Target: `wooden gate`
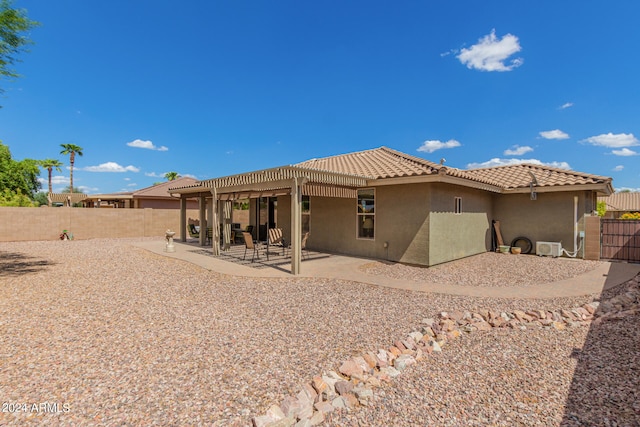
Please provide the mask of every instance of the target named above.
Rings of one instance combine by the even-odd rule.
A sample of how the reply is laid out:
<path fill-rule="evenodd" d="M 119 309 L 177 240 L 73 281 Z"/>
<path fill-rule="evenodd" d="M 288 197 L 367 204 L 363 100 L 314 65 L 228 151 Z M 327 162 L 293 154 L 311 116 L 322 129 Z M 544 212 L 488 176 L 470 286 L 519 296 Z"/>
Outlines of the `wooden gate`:
<path fill-rule="evenodd" d="M 601 258 L 603 259 L 633 262 L 640 262 L 640 220 L 601 219 Z"/>

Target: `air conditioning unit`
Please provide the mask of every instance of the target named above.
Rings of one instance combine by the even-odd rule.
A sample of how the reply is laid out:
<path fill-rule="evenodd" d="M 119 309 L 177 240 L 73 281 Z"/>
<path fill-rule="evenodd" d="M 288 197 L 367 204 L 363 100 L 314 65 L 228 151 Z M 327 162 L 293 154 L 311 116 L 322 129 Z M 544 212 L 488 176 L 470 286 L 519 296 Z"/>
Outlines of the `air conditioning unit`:
<path fill-rule="evenodd" d="M 538 241 L 536 244 L 536 254 L 539 256 L 546 256 L 557 257 L 561 256 L 562 252 L 562 246 L 561 242 L 542 242 Z"/>

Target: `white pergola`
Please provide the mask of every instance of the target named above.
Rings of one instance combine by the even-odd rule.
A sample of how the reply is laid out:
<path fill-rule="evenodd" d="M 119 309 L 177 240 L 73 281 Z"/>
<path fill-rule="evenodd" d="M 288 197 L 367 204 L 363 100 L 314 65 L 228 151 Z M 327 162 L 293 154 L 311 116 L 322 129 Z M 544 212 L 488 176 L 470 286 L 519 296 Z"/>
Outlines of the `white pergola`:
<path fill-rule="evenodd" d="M 222 243 L 225 249 L 230 246 L 232 204 L 234 200 L 267 196 L 291 195 L 291 274 L 299 275 L 302 256 L 301 246 L 302 232 L 302 195 L 314 196 L 355 198 L 357 188 L 366 186 L 371 177 L 366 177 L 292 166 L 283 166 L 275 168 L 201 181 L 194 185 L 186 187 L 169 189 L 170 194 L 179 194 L 181 199 L 180 230 L 182 242 L 186 241 L 186 207 L 188 198 L 199 197 L 199 218 L 201 226 L 200 243 L 204 247 L 206 240 L 206 200 L 211 199 L 209 216 L 213 222 L 211 243 L 214 256 L 220 255 L 220 228 L 217 224 L 222 224 Z"/>
<path fill-rule="evenodd" d="M 88 196 L 83 193 L 47 193 L 48 202 L 50 207 L 54 203 L 61 203 L 65 206 L 69 207 L 77 203 L 83 202 Z"/>

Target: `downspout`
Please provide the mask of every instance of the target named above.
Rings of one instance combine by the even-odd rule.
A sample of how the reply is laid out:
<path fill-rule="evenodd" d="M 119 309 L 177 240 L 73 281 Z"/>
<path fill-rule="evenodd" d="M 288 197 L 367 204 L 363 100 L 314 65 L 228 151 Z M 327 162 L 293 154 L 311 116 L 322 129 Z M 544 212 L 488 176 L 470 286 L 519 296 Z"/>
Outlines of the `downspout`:
<path fill-rule="evenodd" d="M 578 227 L 578 207 L 579 197 L 574 195 L 574 252 L 569 252 L 563 248 L 562 250 L 568 257 L 575 258 L 580 250 L 582 246 L 582 241 L 578 246 L 578 234 L 579 236 Z"/>
<path fill-rule="evenodd" d="M 574 196 L 574 253 L 578 254 L 577 253 L 579 249 L 578 248 L 578 208 L 579 198 L 578 196 Z"/>

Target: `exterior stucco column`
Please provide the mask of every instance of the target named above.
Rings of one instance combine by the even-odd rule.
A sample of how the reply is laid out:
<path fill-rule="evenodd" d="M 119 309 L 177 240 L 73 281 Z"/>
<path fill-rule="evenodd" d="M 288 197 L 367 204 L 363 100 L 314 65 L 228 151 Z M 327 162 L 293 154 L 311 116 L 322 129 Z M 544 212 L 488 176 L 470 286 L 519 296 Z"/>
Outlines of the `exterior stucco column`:
<path fill-rule="evenodd" d="M 301 271 L 301 261 L 302 255 L 301 250 L 302 228 L 302 219 L 301 215 L 302 209 L 302 185 L 308 180 L 305 178 L 301 178 L 297 177 L 292 180 L 291 191 L 291 273 L 294 275 L 299 275 Z"/>
<path fill-rule="evenodd" d="M 219 232 L 219 223 L 218 214 L 219 210 L 218 208 L 217 191 L 215 187 L 211 189 L 212 198 L 212 202 L 210 208 L 211 217 L 212 237 L 212 245 L 213 255 L 216 256 L 220 255 Z"/>
<path fill-rule="evenodd" d="M 232 208 L 232 201 L 229 200 L 221 202 L 222 206 L 223 239 L 223 250 L 226 251 L 230 249 L 231 239 L 231 228 L 232 214 L 231 216 Z"/>
<path fill-rule="evenodd" d="M 204 195 L 199 196 L 199 225 L 200 229 L 199 234 L 199 242 L 200 246 L 205 246 L 206 238 L 206 199 Z"/>
<path fill-rule="evenodd" d="M 180 231 L 181 241 L 186 243 L 187 237 L 186 223 L 187 221 L 186 217 L 186 213 L 187 201 L 186 196 L 181 195 L 180 202 Z"/>

